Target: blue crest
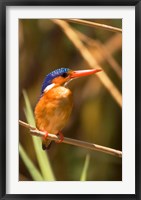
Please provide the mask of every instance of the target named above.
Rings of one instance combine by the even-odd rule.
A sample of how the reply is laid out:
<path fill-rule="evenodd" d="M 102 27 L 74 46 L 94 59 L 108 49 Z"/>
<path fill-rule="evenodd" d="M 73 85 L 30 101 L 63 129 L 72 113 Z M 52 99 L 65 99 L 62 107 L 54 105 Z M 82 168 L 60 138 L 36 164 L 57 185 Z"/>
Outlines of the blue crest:
<path fill-rule="evenodd" d="M 44 80 L 42 86 L 41 93 L 42 95 L 46 87 L 52 83 L 52 80 L 58 76 L 60 76 L 64 73 L 66 73 L 71 69 L 67 68 L 61 68 L 59 69 L 58 69 L 52 72 L 47 75 L 46 76 Z"/>

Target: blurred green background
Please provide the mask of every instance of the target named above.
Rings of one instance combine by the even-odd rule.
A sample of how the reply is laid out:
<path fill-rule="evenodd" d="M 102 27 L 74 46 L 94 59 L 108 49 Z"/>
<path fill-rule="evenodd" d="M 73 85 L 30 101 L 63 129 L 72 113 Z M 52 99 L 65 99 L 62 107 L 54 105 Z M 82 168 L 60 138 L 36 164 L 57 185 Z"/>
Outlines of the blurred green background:
<path fill-rule="evenodd" d="M 78 51 L 60 28 L 52 20 L 38 19 L 20 19 L 19 22 L 19 119 L 27 122 L 24 112 L 25 105 L 22 91 L 25 89 L 29 98 L 33 111 L 34 109 L 39 97 L 42 83 L 45 75 L 58 68 L 65 67 L 69 68 L 73 70 L 90 68 L 88 64 L 84 60 Z M 101 145 L 113 148 L 118 150 L 122 150 L 122 109 L 96 76 L 88 76 L 73 81 L 69 84 L 69 88 L 73 91 L 73 96 L 74 104 L 71 116 L 63 131 L 64 136 Z M 84 164 L 85 158 L 88 153 L 90 156 L 90 160 L 87 173 L 87 181 L 122 181 L 122 159 L 103 153 L 88 150 L 75 146 L 64 144 L 55 144 L 55 142 L 47 153 L 50 159 L 51 165 L 57 181 L 79 181 Z M 120 67 L 119 71 L 121 70 L 122 60 L 122 36 L 121 34 L 110 31 L 69 22 L 69 25 L 74 29 L 84 34 L 89 41 L 88 37 L 93 40 L 93 45 L 85 41 L 84 43 L 98 63 L 121 93 L 122 85 L 122 80 L 113 69 L 114 66 Z M 26 152 L 38 169 L 39 167 L 34 149 L 32 138 L 28 130 L 21 126 L 19 126 L 19 139 Z M 20 156 L 19 159 L 19 180 L 32 180 L 32 178 Z M 122 28 L 122 19 L 106 19 L 98 20 L 97 18 L 96 22 Z"/>

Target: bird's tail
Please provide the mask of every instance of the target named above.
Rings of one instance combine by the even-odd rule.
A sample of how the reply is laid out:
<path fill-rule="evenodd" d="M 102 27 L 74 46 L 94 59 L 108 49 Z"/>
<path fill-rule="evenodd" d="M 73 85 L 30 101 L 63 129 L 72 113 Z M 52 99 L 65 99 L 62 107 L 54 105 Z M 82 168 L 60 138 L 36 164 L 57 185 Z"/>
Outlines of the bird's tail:
<path fill-rule="evenodd" d="M 51 140 L 42 140 L 42 148 L 43 150 L 47 150 L 50 149 L 52 142 Z"/>

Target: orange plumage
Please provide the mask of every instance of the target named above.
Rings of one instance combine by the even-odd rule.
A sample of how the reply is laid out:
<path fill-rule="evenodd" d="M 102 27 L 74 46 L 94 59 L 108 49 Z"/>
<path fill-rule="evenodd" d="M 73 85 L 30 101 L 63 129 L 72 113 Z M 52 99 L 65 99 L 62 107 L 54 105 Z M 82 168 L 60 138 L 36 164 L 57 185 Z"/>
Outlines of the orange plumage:
<path fill-rule="evenodd" d="M 73 103 L 72 102 L 72 94 L 70 90 L 64 87 L 60 86 L 54 86 L 52 89 L 44 93 L 44 94 L 40 99 L 35 108 L 35 117 L 36 125 L 38 129 L 46 132 L 47 131 L 48 133 L 57 134 L 63 129 L 70 115 L 72 108 Z M 49 139 L 48 141 L 47 139 L 46 144 L 44 140 L 43 142 L 46 147 L 50 144 L 50 143 Z"/>
<path fill-rule="evenodd" d="M 75 78 L 92 74 L 93 74 L 102 70 L 101 69 L 83 70 L 77 71 L 73 71 L 67 68 L 63 68 L 55 70 L 46 76 L 42 86 L 41 95 L 41 96 L 36 106 L 34 111 L 35 117 L 36 125 L 38 129 L 47 133 L 58 134 L 64 127 L 70 115 L 72 108 L 73 103 L 72 100 L 72 92 L 67 88 L 66 87 L 66 83 Z M 44 149 L 48 149 L 50 145 L 51 141 L 45 138 L 44 139 L 42 145 L 43 150 Z"/>

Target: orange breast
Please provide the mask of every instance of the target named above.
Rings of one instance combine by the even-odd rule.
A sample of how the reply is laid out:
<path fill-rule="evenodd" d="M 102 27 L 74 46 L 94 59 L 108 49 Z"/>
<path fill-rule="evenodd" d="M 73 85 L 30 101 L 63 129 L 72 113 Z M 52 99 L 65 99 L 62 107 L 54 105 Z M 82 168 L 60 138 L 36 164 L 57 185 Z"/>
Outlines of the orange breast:
<path fill-rule="evenodd" d="M 35 108 L 35 117 L 36 125 L 39 130 L 46 131 L 53 134 L 56 134 L 64 128 L 65 124 L 66 124 L 71 112 L 72 108 L 72 94 L 70 90 L 64 87 L 60 86 L 56 87 L 54 87 L 48 91 L 43 94 L 43 95 L 40 99 Z"/>

